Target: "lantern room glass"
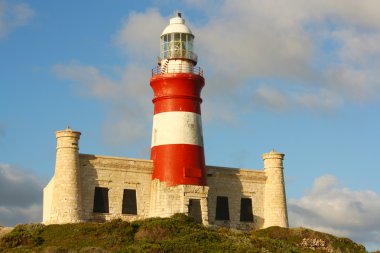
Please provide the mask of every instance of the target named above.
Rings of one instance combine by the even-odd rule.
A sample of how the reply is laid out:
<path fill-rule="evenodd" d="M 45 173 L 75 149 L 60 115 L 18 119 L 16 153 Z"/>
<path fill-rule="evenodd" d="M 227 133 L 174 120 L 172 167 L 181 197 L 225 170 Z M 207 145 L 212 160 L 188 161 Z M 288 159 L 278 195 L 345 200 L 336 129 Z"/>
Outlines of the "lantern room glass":
<path fill-rule="evenodd" d="M 193 51 L 193 43 L 194 37 L 192 34 L 182 33 L 171 33 L 169 34 L 165 34 L 161 36 L 161 59 L 187 59 L 191 60 L 196 61 L 196 55 Z"/>

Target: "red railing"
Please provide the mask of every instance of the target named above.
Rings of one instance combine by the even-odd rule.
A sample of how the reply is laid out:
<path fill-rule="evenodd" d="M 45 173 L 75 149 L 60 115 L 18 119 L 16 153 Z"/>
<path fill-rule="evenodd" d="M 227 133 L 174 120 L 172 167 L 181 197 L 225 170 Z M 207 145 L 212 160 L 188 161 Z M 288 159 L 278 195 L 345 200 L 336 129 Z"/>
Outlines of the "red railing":
<path fill-rule="evenodd" d="M 158 66 L 152 69 L 152 77 L 159 75 L 167 74 L 184 73 L 189 73 L 199 75 L 203 77 L 203 69 L 199 67 L 191 66 L 190 66 L 186 64 L 178 64 L 174 65 L 171 63 L 170 65 L 166 66 Z"/>

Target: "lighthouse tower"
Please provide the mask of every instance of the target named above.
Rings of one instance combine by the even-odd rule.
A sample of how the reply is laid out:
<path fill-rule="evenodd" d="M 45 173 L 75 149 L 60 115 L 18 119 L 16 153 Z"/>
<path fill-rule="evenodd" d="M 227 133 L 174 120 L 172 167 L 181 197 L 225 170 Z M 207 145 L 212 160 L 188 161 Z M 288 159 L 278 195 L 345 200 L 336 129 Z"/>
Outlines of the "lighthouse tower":
<path fill-rule="evenodd" d="M 150 84 L 154 92 L 154 112 L 151 151 L 151 155 L 154 165 L 153 179 L 157 179 L 162 182 L 166 182 L 168 186 L 183 185 L 207 185 L 206 178 L 200 105 L 202 101 L 200 94 L 204 84 L 203 71 L 199 67 L 195 67 L 197 60 L 197 56 L 193 51 L 193 44 L 194 36 L 186 24 L 180 13 L 175 17 L 170 19 L 170 23 L 164 30 L 161 36 L 160 59 L 157 67 L 152 72 L 152 76 Z"/>
<path fill-rule="evenodd" d="M 200 105 L 202 101 L 200 94 L 204 85 L 203 70 L 197 66 L 197 56 L 193 51 L 194 36 L 179 12 L 175 17 L 171 18 L 169 24 L 162 33 L 160 43 L 160 55 L 157 67 L 153 69 L 150 84 L 154 93 L 154 111 L 151 150 L 151 160 L 153 160 L 153 168 L 150 210 L 150 216 L 166 217 L 176 213 L 187 213 L 200 222 L 207 224 L 207 196 L 208 190 L 205 163 Z"/>

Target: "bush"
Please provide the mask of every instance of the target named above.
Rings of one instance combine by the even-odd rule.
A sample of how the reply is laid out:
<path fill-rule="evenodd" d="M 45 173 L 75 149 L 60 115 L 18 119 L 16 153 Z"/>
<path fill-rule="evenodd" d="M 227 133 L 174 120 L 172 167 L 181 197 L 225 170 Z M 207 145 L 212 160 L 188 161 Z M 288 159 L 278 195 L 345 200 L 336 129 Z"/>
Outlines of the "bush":
<path fill-rule="evenodd" d="M 71 253 L 144 252 L 237 252 L 265 253 L 263 252 L 280 253 L 324 252 L 359 253 L 366 252 L 364 247 L 345 238 L 338 238 L 331 235 L 303 228 L 295 228 L 291 229 L 276 227 L 272 227 L 252 232 L 238 232 L 225 228 L 209 228 L 195 223 L 193 219 L 183 214 L 176 214 L 169 218 L 153 218 L 131 222 L 118 220 L 102 223 L 81 223 L 45 226 L 38 224 L 20 225 L 0 239 L 0 252 L 31 252 L 54 253 Z"/>
<path fill-rule="evenodd" d="M 104 248 L 96 247 L 86 247 L 82 249 L 78 252 L 81 253 L 108 253 L 110 252 L 103 249 Z"/>
<path fill-rule="evenodd" d="M 41 236 L 41 234 L 44 230 L 45 226 L 41 224 L 28 224 L 26 225 L 18 225 L 9 233 L 3 236 L 0 241 L 0 245 L 1 245 L 6 248 L 12 248 L 16 247 L 20 245 L 27 245 L 38 246 L 42 244 L 43 244 L 44 240 Z"/>

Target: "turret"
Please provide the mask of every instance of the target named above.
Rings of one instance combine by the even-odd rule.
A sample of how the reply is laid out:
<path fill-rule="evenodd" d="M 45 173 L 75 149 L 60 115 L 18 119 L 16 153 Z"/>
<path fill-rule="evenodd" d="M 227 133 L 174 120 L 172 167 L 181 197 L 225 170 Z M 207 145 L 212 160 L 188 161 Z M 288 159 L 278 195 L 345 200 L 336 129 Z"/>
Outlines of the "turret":
<path fill-rule="evenodd" d="M 263 154 L 262 156 L 264 163 L 264 172 L 267 178 L 265 186 L 264 207 L 264 223 L 263 228 L 273 226 L 288 227 L 288 221 L 286 199 L 284 180 L 283 171 L 283 162 L 284 154 L 272 150 L 271 152 Z"/>
<path fill-rule="evenodd" d="M 67 129 L 60 131 L 56 131 L 57 146 L 56 153 L 56 162 L 55 167 L 54 182 L 50 215 L 50 223 L 73 223 L 82 221 L 81 214 L 81 197 L 80 180 L 78 144 L 81 133 L 73 130 L 68 127 Z"/>

